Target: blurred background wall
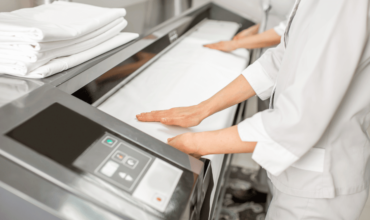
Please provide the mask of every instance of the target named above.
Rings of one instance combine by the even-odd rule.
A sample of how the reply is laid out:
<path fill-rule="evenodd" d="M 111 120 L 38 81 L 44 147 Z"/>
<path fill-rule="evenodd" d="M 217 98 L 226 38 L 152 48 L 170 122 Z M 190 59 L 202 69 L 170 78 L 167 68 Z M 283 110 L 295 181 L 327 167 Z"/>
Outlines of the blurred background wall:
<path fill-rule="evenodd" d="M 0 0 L 0 12 L 7 12 L 15 10 L 22 8 L 33 7 L 35 6 L 43 3 L 43 0 Z"/>
<path fill-rule="evenodd" d="M 262 15 L 260 8 L 260 0 L 192 0 L 192 5 L 196 6 L 213 1 L 214 2 L 242 16 L 255 22 L 257 22 L 261 19 Z M 42 4 L 46 1 L 47 2 L 51 2 L 55 0 L 0 0 L 0 12 L 8 12 L 19 9 L 23 8 L 32 7 Z M 135 4 L 140 5 L 140 3 L 151 1 L 157 1 L 155 0 L 110 0 L 106 1 L 100 0 L 71 0 L 72 2 L 76 2 L 88 4 L 105 7 L 126 7 Z"/>

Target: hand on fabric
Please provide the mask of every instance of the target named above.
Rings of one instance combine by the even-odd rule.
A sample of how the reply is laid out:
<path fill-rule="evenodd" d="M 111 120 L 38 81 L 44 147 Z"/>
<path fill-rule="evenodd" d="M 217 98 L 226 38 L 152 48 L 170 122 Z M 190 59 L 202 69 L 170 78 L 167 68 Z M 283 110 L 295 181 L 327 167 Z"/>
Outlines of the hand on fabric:
<path fill-rule="evenodd" d="M 218 50 L 226 52 L 230 52 L 234 50 L 238 49 L 237 42 L 235 41 L 221 41 L 216 43 L 204 45 L 204 47 L 206 47 L 212 49 Z"/>
<path fill-rule="evenodd" d="M 255 92 L 243 75 L 240 75 L 232 82 L 224 88 L 209 99 L 195 106 L 174 108 L 167 110 L 158 111 L 154 111 L 146 113 L 142 113 L 136 116 L 139 121 L 144 122 L 160 122 L 167 125 L 174 125 L 184 127 L 191 127 L 200 124 L 202 120 L 211 115 L 222 110 L 239 103 L 255 95 Z"/>
<path fill-rule="evenodd" d="M 237 35 L 233 37 L 233 40 L 239 40 L 246 37 L 257 34 L 258 33 L 259 25 L 258 23 L 257 25 L 255 25 L 238 33 Z"/>
<path fill-rule="evenodd" d="M 173 108 L 168 110 L 154 111 L 146 113 L 142 113 L 136 116 L 139 121 L 146 122 L 160 122 L 167 125 L 174 125 L 182 127 L 192 127 L 200 124 L 202 120 L 208 116 L 204 110 L 199 104 L 194 106 Z"/>

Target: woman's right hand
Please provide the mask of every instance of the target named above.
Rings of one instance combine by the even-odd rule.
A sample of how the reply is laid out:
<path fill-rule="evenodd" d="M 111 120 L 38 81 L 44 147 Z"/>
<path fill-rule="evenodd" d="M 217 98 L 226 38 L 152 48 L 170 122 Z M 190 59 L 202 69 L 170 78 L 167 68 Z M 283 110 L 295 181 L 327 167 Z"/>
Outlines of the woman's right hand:
<path fill-rule="evenodd" d="M 204 108 L 199 105 L 194 106 L 173 108 L 168 110 L 154 111 L 146 113 L 142 113 L 136 116 L 139 121 L 146 122 L 161 122 L 162 124 L 179 126 L 182 127 L 192 127 L 197 125 L 201 123 L 208 115 Z"/>

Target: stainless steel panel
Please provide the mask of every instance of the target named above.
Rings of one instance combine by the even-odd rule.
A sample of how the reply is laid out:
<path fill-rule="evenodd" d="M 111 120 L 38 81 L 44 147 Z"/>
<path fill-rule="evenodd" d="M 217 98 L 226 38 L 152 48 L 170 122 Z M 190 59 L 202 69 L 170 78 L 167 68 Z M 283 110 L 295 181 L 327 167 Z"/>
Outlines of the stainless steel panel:
<path fill-rule="evenodd" d="M 30 172 L 27 170 L 0 156 L 0 165 L 3 169 L 0 169 L 0 218 L 6 220 L 26 219 L 35 220 L 45 219 L 46 220 L 62 219 L 97 220 L 104 219 L 108 220 L 129 219 L 131 218 L 120 218 L 91 203 L 88 202 L 68 192 L 35 174 Z"/>
<path fill-rule="evenodd" d="M 202 166 L 201 162 L 127 125 L 81 101 L 68 95 L 55 88 L 45 85 L 31 93 L 26 97 L 21 98 L 16 101 L 9 104 L 0 109 L 0 115 L 8 115 L 2 121 L 0 125 L 0 144 L 0 154 L 21 165 L 67 191 L 71 192 L 86 200 L 111 212 L 119 216 L 130 216 L 134 219 L 152 219 L 158 216 L 174 215 L 174 209 L 187 204 L 177 204 L 177 202 L 189 200 L 187 193 L 191 192 L 195 180 L 192 173 L 199 173 Z M 129 194 L 117 188 L 104 183 L 98 179 L 90 175 L 81 176 L 25 147 L 4 135 L 12 129 L 55 102 L 57 102 L 73 110 L 81 113 L 86 117 L 108 128 L 115 133 L 120 134 L 128 140 L 170 161 L 180 167 L 188 171 L 188 175 L 183 177 L 182 181 L 184 185 L 177 187 L 188 187 L 189 192 L 184 191 L 183 188 L 176 188 L 174 195 L 175 197 L 171 199 L 171 208 L 162 214 L 139 201 L 135 201 Z"/>
<path fill-rule="evenodd" d="M 0 107 L 17 99 L 31 92 L 37 88 L 43 86 L 41 85 L 45 84 L 37 80 L 28 79 L 24 79 L 16 77 L 4 75 L 0 75 Z"/>

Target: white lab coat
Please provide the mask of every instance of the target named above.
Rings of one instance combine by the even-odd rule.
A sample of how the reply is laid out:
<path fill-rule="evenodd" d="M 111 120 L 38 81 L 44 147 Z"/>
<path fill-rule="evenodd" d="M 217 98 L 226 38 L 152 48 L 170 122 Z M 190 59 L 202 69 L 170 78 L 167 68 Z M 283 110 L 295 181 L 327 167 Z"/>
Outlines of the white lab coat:
<path fill-rule="evenodd" d="M 356 220 L 360 217 L 368 196 L 368 190 L 364 190 L 358 193 L 347 195 L 343 195 L 328 199 L 323 198 L 319 199 L 294 196 L 283 193 L 276 189 L 276 186 L 273 190 L 274 195 L 269 207 L 265 220 L 341 220 Z"/>
<path fill-rule="evenodd" d="M 268 99 L 273 93 L 273 109 L 266 110 L 238 124 L 239 135 L 243 141 L 258 141 L 253 155 L 253 159 L 267 170 L 274 185 L 279 191 L 288 195 L 310 198 L 330 198 L 362 192 L 368 188 L 370 180 L 370 139 L 366 131 L 370 124 L 370 71 L 369 16 L 369 0 L 301 0 L 299 6 L 288 25 L 285 36 L 278 47 L 268 50 L 265 54 L 242 73 L 261 99 Z"/>
<path fill-rule="evenodd" d="M 268 13 L 266 26 L 265 29 L 267 30 L 273 28 L 275 28 L 274 29 L 278 35 L 282 36 L 283 35 L 291 12 L 295 3 L 295 0 L 270 0 L 271 9 L 270 9 Z"/>

